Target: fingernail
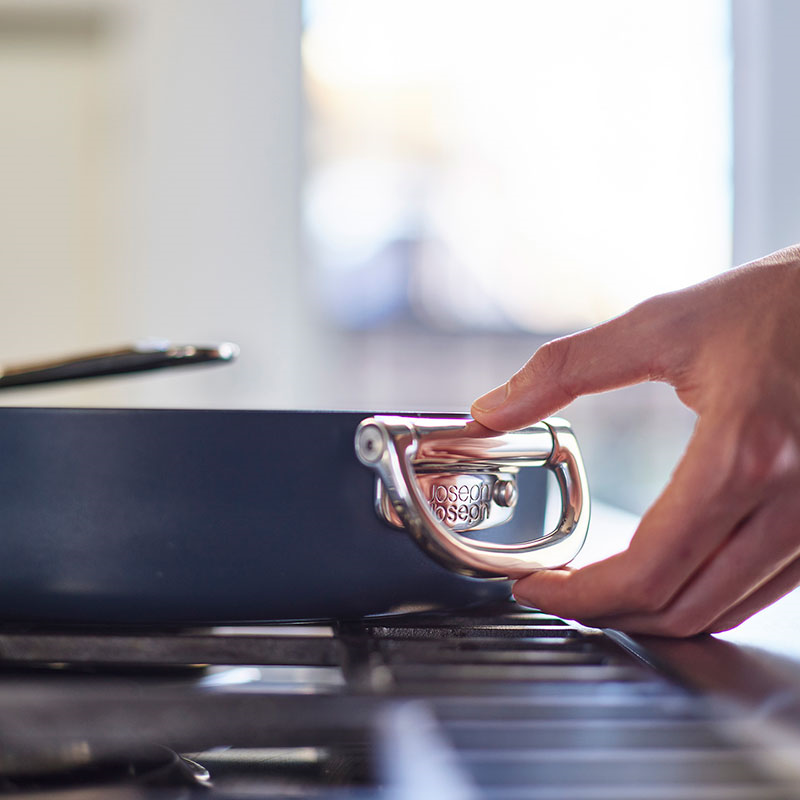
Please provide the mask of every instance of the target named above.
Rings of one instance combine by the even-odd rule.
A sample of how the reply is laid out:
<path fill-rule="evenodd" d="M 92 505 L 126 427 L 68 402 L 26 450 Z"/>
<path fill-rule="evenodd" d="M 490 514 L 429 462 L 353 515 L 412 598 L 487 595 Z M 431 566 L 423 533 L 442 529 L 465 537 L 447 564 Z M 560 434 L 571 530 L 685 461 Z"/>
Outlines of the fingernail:
<path fill-rule="evenodd" d="M 473 407 L 484 412 L 489 412 L 499 407 L 505 401 L 508 396 L 510 388 L 508 382 L 497 387 L 479 398 L 473 403 Z"/>

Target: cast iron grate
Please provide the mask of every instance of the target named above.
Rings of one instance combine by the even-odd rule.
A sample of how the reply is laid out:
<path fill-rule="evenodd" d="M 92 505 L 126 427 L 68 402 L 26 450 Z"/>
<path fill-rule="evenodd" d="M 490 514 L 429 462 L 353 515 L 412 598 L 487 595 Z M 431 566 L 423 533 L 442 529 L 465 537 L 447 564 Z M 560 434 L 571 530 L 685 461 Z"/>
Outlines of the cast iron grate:
<path fill-rule="evenodd" d="M 345 622 L 163 631 L 0 629 L 0 792 L 43 798 L 263 798 L 283 797 L 518 798 L 573 800 L 694 800 L 798 797 L 798 790 L 763 762 L 763 748 L 741 738 L 738 714 L 688 690 L 641 662 L 609 636 L 510 604 L 456 613 L 432 612 Z M 210 773 L 210 787 L 200 768 L 173 759 L 178 752 Z M 162 747 L 166 767 L 152 754 Z"/>

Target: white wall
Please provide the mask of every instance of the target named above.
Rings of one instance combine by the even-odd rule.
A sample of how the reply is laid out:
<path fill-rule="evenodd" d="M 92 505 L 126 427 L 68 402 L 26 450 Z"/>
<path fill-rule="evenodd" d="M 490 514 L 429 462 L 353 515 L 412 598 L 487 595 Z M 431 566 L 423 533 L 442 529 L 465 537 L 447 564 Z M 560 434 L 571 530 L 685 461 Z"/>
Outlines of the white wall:
<path fill-rule="evenodd" d="M 4 117 L 20 120 L 15 137 L 0 131 L 0 153 L 23 164 L 0 189 L 0 241 L 16 243 L 0 251 L 0 292 L 6 311 L 0 317 L 0 363 L 154 336 L 199 343 L 233 340 L 243 347 L 240 365 L 4 393 L 2 403 L 221 406 L 290 406 L 303 404 L 303 376 L 295 367 L 314 327 L 306 323 L 298 285 L 301 151 L 300 4 L 295 0 L 128 0 L 94 4 L 0 3 L 0 28 L 43 10 L 45 19 L 94 19 L 94 36 L 53 35 L 40 42 L 21 24 L 11 71 L 6 53 L 0 54 L 0 95 Z M 42 157 L 62 166 L 56 175 Z"/>

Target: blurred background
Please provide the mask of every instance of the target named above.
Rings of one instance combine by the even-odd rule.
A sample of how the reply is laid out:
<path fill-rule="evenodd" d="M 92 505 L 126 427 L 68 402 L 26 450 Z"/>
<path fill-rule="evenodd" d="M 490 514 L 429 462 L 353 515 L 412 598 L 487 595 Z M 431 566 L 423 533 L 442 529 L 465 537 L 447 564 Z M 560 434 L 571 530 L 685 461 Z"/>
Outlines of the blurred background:
<path fill-rule="evenodd" d="M 649 295 L 683 286 L 800 239 L 800 109 L 795 98 L 800 69 L 800 5 L 792 0 L 576 0 L 561 3 L 515 0 L 0 0 L 0 365 L 156 337 L 187 343 L 237 342 L 243 350 L 237 365 L 2 392 L 2 404 L 460 411 L 519 367 L 542 341 L 611 317 Z M 661 490 L 691 431 L 693 418 L 663 385 L 649 385 L 579 400 L 564 412 L 578 430 L 595 496 L 640 514 Z"/>

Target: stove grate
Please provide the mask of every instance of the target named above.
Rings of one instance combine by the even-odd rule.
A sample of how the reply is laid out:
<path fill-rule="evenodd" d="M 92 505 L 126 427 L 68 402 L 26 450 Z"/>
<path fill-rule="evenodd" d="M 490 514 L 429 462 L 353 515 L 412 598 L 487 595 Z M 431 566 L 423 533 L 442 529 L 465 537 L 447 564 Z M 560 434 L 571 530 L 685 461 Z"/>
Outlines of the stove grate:
<path fill-rule="evenodd" d="M 67 798 L 68 783 L 55 791 L 60 775 L 74 775 L 81 758 L 101 767 L 158 744 L 182 754 L 209 770 L 212 787 L 174 786 L 175 796 L 217 798 L 327 797 L 460 798 L 567 800 L 797 798 L 799 785 L 766 763 L 769 747 L 742 738 L 743 712 L 692 692 L 630 654 L 615 638 L 510 603 L 455 613 L 434 612 L 333 623 L 152 631 L 0 629 L 0 790 L 12 795 L 24 785 L 27 797 Z M 109 779 L 103 797 L 167 798 L 173 789 Z M 88 798 L 98 787 L 83 786 Z"/>

